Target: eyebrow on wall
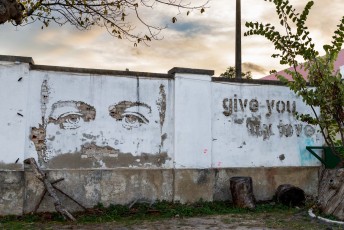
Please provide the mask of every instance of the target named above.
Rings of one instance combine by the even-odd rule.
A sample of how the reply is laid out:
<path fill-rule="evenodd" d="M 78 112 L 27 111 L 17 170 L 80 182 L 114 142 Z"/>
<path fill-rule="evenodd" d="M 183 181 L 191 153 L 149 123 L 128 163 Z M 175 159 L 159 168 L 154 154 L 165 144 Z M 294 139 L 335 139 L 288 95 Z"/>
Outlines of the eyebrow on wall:
<path fill-rule="evenodd" d="M 140 102 L 124 101 L 122 101 L 114 105 L 109 106 L 109 110 L 110 116 L 118 120 L 122 119 L 122 115 L 125 111 L 127 109 L 133 107 L 144 107 L 148 109 L 150 114 L 151 112 L 151 107 L 148 105 L 144 103 Z"/>
<path fill-rule="evenodd" d="M 84 102 L 80 101 L 56 101 L 52 106 L 52 108 L 49 118 L 55 119 L 57 118 L 54 113 L 60 108 L 67 108 L 69 107 L 77 109 L 77 112 L 81 113 L 84 120 L 87 121 L 94 120 L 96 115 L 96 111 L 94 107 Z"/>

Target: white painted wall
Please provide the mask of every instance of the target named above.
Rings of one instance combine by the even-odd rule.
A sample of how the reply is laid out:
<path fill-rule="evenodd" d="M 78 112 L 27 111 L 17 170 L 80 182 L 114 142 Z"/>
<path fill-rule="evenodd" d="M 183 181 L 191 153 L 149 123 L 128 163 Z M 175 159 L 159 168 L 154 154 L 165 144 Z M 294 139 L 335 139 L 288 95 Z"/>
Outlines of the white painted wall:
<path fill-rule="evenodd" d="M 212 168 L 235 167 L 262 167 L 309 166 L 319 165 L 318 161 L 305 150 L 305 146 L 310 145 L 322 146 L 323 142 L 322 138 L 314 128 L 298 122 L 292 112 L 294 103 L 298 112 L 306 113 L 311 111 L 286 86 L 245 84 L 222 82 L 212 82 L 210 76 L 195 74 L 176 73 L 174 80 L 156 78 L 95 75 L 37 70 L 29 70 L 29 65 L 4 62 L 0 64 L 0 103 L 2 110 L 0 114 L 0 162 L 6 164 L 14 163 L 18 157 L 21 163 L 25 157 L 39 157 L 34 144 L 30 137 L 33 128 L 43 124 L 42 117 L 46 127 L 45 150 L 46 161 L 68 154 L 76 161 L 84 156 L 75 159 L 75 154 L 80 152 L 85 145 L 93 145 L 99 148 L 107 146 L 111 149 L 137 157 L 147 154 L 153 156 L 166 153 L 169 160 L 158 166 L 149 163 L 123 166 L 123 167 L 168 168 Z M 126 117 L 119 121 L 109 115 L 109 108 L 122 101 L 139 102 L 147 106 L 134 106 L 125 110 Z M 80 111 L 75 110 L 75 102 L 81 102 L 91 106 L 96 110 L 95 120 L 90 121 L 80 120 Z M 163 122 L 161 118 L 161 105 L 162 95 L 166 95 L 166 110 Z M 109 168 L 95 151 L 98 163 L 94 168 Z M 52 118 L 64 121 L 63 125 L 52 122 Z M 75 120 L 69 120 L 65 117 L 73 113 Z M 17 112 L 21 113 L 24 117 L 18 116 Z M 16 81 L 22 76 L 22 81 Z M 258 126 L 252 126 L 255 121 Z M 118 157 L 114 153 L 111 157 Z"/>
<path fill-rule="evenodd" d="M 315 127 L 310 126 L 297 120 L 292 112 L 294 102 L 295 104 L 295 112 L 312 114 L 310 109 L 297 97 L 287 87 L 272 85 L 238 84 L 239 83 L 213 83 L 213 115 L 212 119 L 213 123 L 213 167 L 253 167 L 304 166 L 317 165 L 320 163 L 304 148 L 307 146 L 321 146 L 323 142 L 322 136 L 316 131 Z M 250 108 L 250 102 L 254 105 L 257 103 L 258 107 Z M 256 121 L 256 126 L 251 126 L 251 120 Z M 230 107 L 230 102 L 232 105 L 232 110 L 223 107 Z M 227 112 L 226 116 L 223 112 Z"/>
<path fill-rule="evenodd" d="M 24 158 L 25 128 L 25 124 L 27 117 L 27 110 L 26 112 L 28 95 L 27 86 L 29 81 L 28 77 L 29 71 L 29 65 L 24 63 L 0 62 L 0 106 L 1 110 L 0 115 L 0 163 L 7 164 L 12 164 L 16 162 L 19 157 L 18 163 L 21 163 Z"/>
<path fill-rule="evenodd" d="M 211 140 L 211 118 L 212 114 L 211 107 L 211 77 L 193 74 L 180 74 L 176 73 L 175 78 L 175 149 L 175 163 L 177 168 L 211 168 L 211 155 L 212 151 Z"/>
<path fill-rule="evenodd" d="M 172 123 L 170 94 L 172 86 L 169 80 L 154 79 L 130 77 L 91 75 L 57 72 L 31 71 L 29 111 L 30 117 L 27 127 L 27 136 L 29 136 L 32 127 L 38 127 L 42 122 L 42 115 L 48 124 L 46 141 L 48 160 L 53 157 L 69 153 L 80 152 L 83 145 L 92 144 L 101 147 L 108 146 L 118 150 L 123 153 L 130 153 L 134 156 L 138 156 L 144 153 L 151 154 L 156 154 L 160 152 L 168 152 L 170 160 L 163 167 L 171 167 L 173 163 Z M 52 112 L 54 104 L 61 102 L 82 102 L 92 106 L 96 111 L 95 119 L 89 122 L 85 122 L 81 119 L 71 127 L 63 129 L 57 124 L 49 123 L 49 117 L 62 117 L 70 113 L 78 114 L 78 112 L 68 107 L 56 109 Z M 133 106 L 125 112 L 137 120 L 126 122 L 125 116 L 121 121 L 117 121 L 109 115 L 109 108 L 122 101 L 141 102 L 148 106 Z M 160 93 L 161 85 L 168 100 L 166 103 L 167 109 L 163 126 L 161 128 L 158 103 L 161 98 Z M 49 89 L 45 112 L 41 108 L 41 88 L 45 80 Z M 30 140 L 27 145 L 26 157 L 37 157 L 36 148 Z M 139 123 L 139 119 L 145 119 L 147 123 Z M 165 134 L 166 138 L 162 144 L 161 136 Z M 102 164 L 100 159 L 101 168 L 106 166 Z M 145 167 L 150 165 L 141 165 Z"/>

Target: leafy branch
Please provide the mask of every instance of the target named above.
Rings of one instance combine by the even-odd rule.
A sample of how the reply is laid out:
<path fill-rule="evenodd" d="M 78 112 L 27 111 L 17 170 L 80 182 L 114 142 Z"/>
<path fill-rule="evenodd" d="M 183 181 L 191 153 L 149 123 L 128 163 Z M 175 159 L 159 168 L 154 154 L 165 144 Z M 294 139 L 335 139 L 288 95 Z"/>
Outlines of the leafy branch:
<path fill-rule="evenodd" d="M 39 21 L 43 23 L 42 29 L 49 26 L 52 22 L 62 26 L 68 23 L 81 30 L 86 30 L 90 29 L 94 26 L 105 27 L 109 34 L 119 39 L 127 39 L 133 42 L 136 47 L 140 42 L 146 43 L 152 40 L 158 40 L 162 38 L 158 35 L 167 26 L 160 26 L 154 23 L 149 22 L 150 17 L 144 14 L 145 10 L 161 5 L 177 9 L 179 13 L 184 12 L 188 15 L 192 11 L 200 11 L 202 14 L 208 6 L 209 0 L 204 0 L 200 3 L 196 3 L 186 0 L 23 0 L 19 2 L 11 0 L 0 0 L 0 5 L 12 6 L 11 10 L 17 12 L 11 16 L 8 12 L 0 13 L 0 24 L 14 21 L 18 25 L 24 25 Z M 175 15 L 172 19 L 173 24 L 177 21 L 177 18 Z"/>
<path fill-rule="evenodd" d="M 264 36 L 271 41 L 278 52 L 271 57 L 280 59 L 280 64 L 292 66 L 292 70 L 286 70 L 285 72 L 293 77 L 293 81 L 289 81 L 281 75 L 277 76 L 280 80 L 289 86 L 291 90 L 301 97 L 306 104 L 310 106 L 313 113 L 313 117 L 309 114 L 298 114 L 298 118 L 302 121 L 315 125 L 319 125 L 321 132 L 324 137 L 326 144 L 331 147 L 333 152 L 336 152 L 335 146 L 344 145 L 344 132 L 343 128 L 344 122 L 344 86 L 339 71 L 334 71 L 334 63 L 338 56 L 344 41 L 344 17 L 340 20 L 330 45 L 324 45 L 325 56 L 319 58 L 319 52 L 315 50 L 315 45 L 310 36 L 306 21 L 314 2 L 310 1 L 306 4 L 302 12 L 298 13 L 288 0 L 264 0 L 271 2 L 275 5 L 280 24 L 286 32 L 282 35 L 275 27 L 270 24 L 266 24 L 255 22 L 248 22 L 244 25 L 249 29 L 245 32 L 244 36 L 257 35 Z M 299 71 L 298 66 L 307 72 L 306 80 Z M 305 61 L 299 64 L 296 58 L 300 58 Z M 317 114 L 316 108 L 320 108 L 321 115 Z M 337 135 L 341 136 L 337 141 Z"/>

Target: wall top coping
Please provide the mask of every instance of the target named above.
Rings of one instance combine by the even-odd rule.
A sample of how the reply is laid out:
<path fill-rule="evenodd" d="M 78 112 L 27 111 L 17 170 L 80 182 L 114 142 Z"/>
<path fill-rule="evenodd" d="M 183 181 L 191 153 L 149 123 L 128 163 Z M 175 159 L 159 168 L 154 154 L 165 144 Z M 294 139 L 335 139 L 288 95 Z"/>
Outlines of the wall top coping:
<path fill-rule="evenodd" d="M 178 67 L 174 67 L 168 71 L 168 74 L 185 73 L 188 74 L 193 74 L 204 75 L 213 76 L 214 74 L 214 70 L 199 69 L 187 68 Z"/>
<path fill-rule="evenodd" d="M 1 55 L 0 56 L 0 61 L 13 62 L 26 63 L 30 64 L 34 64 L 34 61 L 32 57 L 17 56 Z"/>
<path fill-rule="evenodd" d="M 169 70 L 167 74 L 161 73 L 142 72 L 132 71 L 109 70 L 105 69 L 80 68 L 74 67 L 53 66 L 45 65 L 35 65 L 32 57 L 17 56 L 7 55 L 0 55 L 0 61 L 13 62 L 26 63 L 30 64 L 32 70 L 54 71 L 59 72 L 68 72 L 90 74 L 107 75 L 120 76 L 143 77 L 153 78 L 157 78 L 174 79 L 174 75 L 177 73 L 192 74 L 212 76 L 214 75 L 214 70 L 198 69 L 178 67 L 175 67 Z M 277 85 L 284 86 L 286 85 L 279 81 L 266 80 L 252 79 L 238 79 L 234 78 L 232 79 L 221 77 L 212 77 L 211 80 L 213 82 L 221 82 L 244 83 L 252 84 L 273 85 Z"/>
<path fill-rule="evenodd" d="M 39 65 L 31 65 L 31 70 L 55 71 L 58 72 L 71 72 L 75 73 L 94 74 L 102 75 L 123 76 L 140 77 L 157 78 L 161 78 L 172 79 L 175 77 L 171 74 L 155 73 L 146 72 L 126 71 L 113 70 L 99 69 L 84 68 L 66 67 L 57 66 Z"/>
<path fill-rule="evenodd" d="M 254 84 L 267 85 L 273 85 L 286 86 L 285 84 L 280 81 L 276 80 L 269 80 L 251 79 L 241 79 L 231 78 L 233 79 L 222 77 L 212 77 L 212 82 L 223 82 L 240 83 Z"/>

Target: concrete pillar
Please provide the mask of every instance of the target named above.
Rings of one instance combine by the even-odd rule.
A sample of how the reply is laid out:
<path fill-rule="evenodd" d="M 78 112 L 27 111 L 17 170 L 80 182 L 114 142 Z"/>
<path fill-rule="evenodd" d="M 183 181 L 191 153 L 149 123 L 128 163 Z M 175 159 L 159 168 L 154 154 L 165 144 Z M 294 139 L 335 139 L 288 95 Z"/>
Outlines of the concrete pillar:
<path fill-rule="evenodd" d="M 169 71 L 169 74 L 174 74 L 175 78 L 175 105 L 174 109 L 175 129 L 174 145 L 175 159 L 175 168 L 210 168 L 211 166 L 212 141 L 211 124 L 211 93 L 211 77 L 215 72 L 211 70 L 207 70 L 180 68 L 174 68 Z"/>

